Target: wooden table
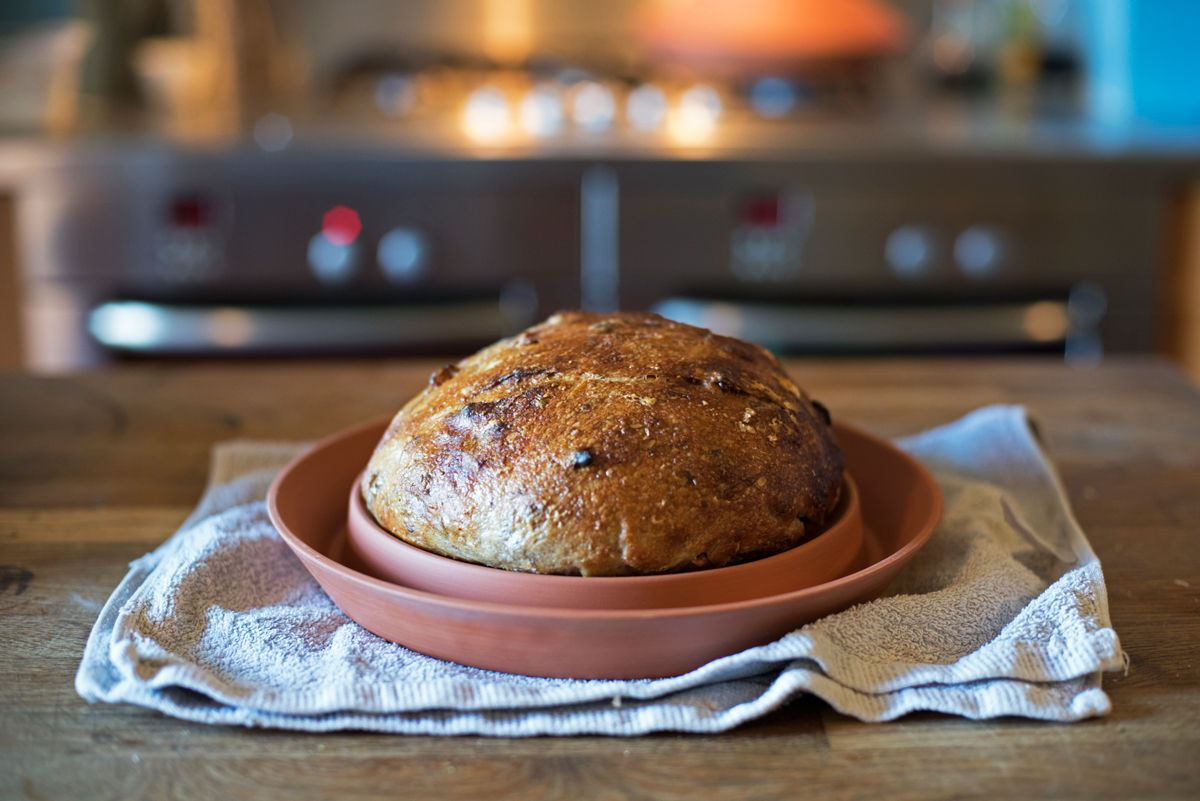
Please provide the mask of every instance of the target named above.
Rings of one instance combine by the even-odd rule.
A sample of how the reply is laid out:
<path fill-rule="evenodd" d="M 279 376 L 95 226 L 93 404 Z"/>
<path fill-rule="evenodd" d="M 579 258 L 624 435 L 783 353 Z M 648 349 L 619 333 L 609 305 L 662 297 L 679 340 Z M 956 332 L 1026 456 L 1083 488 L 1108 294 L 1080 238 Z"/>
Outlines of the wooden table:
<path fill-rule="evenodd" d="M 0 375 L 0 563 L 8 565 L 0 594 L 4 644 L 0 651 L 0 798 L 326 798 L 597 798 L 759 799 L 801 797 L 920 799 L 939 797 L 1125 799 L 1200 798 L 1200 394 L 1165 362 L 1116 361 L 1096 370 L 1072 370 L 1051 362 L 974 361 L 796 362 L 789 366 L 799 381 L 840 416 L 891 436 L 934 425 L 987 403 L 1025 403 L 1038 416 L 1077 512 L 1106 570 L 1113 622 L 1131 659 L 1129 674 L 1105 677 L 1115 710 L 1109 717 L 1066 726 L 1019 720 L 972 722 L 925 713 L 875 726 L 857 723 L 808 698 L 718 737 L 668 734 L 627 739 L 587 737 L 552 739 L 433 738 L 362 734 L 309 735 L 190 724 L 131 706 L 90 706 L 74 694 L 72 679 L 91 623 L 130 561 L 166 538 L 202 492 L 211 443 L 234 437 L 308 439 L 393 410 L 427 379 L 431 363 L 134 366 L 67 378 Z"/>

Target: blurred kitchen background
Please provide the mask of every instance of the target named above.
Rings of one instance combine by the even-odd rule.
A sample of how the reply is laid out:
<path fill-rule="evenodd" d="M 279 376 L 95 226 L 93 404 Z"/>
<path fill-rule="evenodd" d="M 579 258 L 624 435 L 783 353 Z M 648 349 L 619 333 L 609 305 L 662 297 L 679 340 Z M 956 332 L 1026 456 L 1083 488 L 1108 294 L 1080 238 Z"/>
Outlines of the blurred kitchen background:
<path fill-rule="evenodd" d="M 1165 352 L 1200 376 L 1200 4 L 1191 0 L 278 0 L 5 0 L 0 5 L 0 365 L 55 372 L 133 359 L 392 354 L 459 355 L 563 308 L 645 309 L 761 342 L 782 354 L 997 354 L 1041 352 L 1084 366 L 1121 352 Z"/>

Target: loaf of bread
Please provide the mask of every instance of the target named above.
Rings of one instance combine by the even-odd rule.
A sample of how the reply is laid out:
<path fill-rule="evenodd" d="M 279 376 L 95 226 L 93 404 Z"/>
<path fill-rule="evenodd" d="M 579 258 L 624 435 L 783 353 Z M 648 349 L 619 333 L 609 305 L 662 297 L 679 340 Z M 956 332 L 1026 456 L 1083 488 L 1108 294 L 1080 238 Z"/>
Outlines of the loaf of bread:
<path fill-rule="evenodd" d="M 828 413 L 793 384 L 770 353 L 755 345 L 644 313 L 597 314 L 569 311 L 433 373 L 429 385 L 398 412 L 370 459 L 361 484 L 366 505 L 380 525 L 405 541 L 441 555 L 509 570 L 592 576 L 653 574 L 724 566 L 783 551 L 817 534 L 835 511 L 842 485 L 842 457 L 831 430 Z"/>

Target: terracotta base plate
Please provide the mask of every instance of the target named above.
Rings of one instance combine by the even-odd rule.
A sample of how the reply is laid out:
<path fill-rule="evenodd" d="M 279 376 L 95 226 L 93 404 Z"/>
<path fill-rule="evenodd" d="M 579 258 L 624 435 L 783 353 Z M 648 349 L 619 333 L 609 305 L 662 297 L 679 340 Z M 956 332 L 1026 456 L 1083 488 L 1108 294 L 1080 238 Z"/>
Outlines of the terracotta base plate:
<path fill-rule="evenodd" d="M 775 639 L 802 624 L 879 595 L 901 567 L 926 542 L 940 519 L 943 502 L 936 482 L 920 464 L 887 442 L 847 425 L 834 425 L 848 469 L 858 486 L 865 532 L 860 566 L 843 577 L 814 586 L 743 601 L 657 609 L 581 609 L 522 606 L 456 598 L 418 590 L 369 576 L 345 560 L 347 496 L 389 421 L 377 420 L 340 432 L 320 442 L 281 471 L 267 495 L 271 518 L 284 540 L 336 604 L 354 621 L 381 637 L 429 655 L 476 667 L 537 676 L 583 678 L 650 678 L 682 674 L 712 660 Z"/>

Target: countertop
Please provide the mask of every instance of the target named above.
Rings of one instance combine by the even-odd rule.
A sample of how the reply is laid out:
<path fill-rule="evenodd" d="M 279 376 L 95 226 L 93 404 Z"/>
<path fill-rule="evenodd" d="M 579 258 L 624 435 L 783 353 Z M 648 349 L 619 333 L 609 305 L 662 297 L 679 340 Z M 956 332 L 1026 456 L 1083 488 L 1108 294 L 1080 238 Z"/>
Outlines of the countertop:
<path fill-rule="evenodd" d="M 435 363 L 406 361 L 208 365 L 132 365 L 65 377 L 0 374 L 0 610 L 5 624 L 0 672 L 0 798 L 454 798 L 507 797 L 768 799 L 792 797 L 922 799 L 945 797 L 1123 799 L 1200 798 L 1200 663 L 1200 393 L 1170 364 L 1152 359 L 1116 360 L 1094 369 L 1072 369 L 1051 360 L 789 361 L 793 376 L 840 417 L 884 435 L 900 435 L 953 419 L 988 403 L 1025 403 L 1039 422 L 1078 516 L 1105 568 L 1113 623 L 1131 660 L 1128 672 L 1104 677 L 1114 708 L 1109 716 L 1066 726 L 1013 719 L 978 722 L 920 713 L 887 724 L 861 724 L 807 697 L 738 730 L 715 736 L 666 734 L 628 739 L 585 737 L 554 739 L 435 738 L 364 734 L 309 735 L 190 724 L 131 706 L 90 706 L 74 693 L 73 677 L 94 616 L 133 559 L 156 546 L 182 521 L 203 490 L 210 446 L 228 438 L 310 440 L 362 420 L 390 413 L 425 382 Z"/>

